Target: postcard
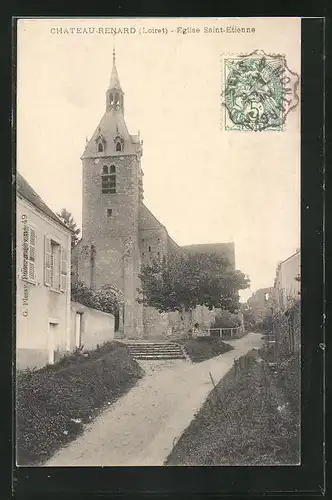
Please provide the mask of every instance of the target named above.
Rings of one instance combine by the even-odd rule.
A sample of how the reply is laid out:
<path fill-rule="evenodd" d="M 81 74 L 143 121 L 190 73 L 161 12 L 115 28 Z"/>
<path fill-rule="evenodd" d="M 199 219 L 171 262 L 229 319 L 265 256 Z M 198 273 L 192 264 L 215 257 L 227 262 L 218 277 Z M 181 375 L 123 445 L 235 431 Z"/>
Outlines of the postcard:
<path fill-rule="evenodd" d="M 301 465 L 300 361 L 301 337 L 300 159 L 301 18 L 278 18 L 21 18 L 17 25 L 17 113 L 16 224 L 16 463 L 19 467 L 144 466 L 248 466 Z"/>

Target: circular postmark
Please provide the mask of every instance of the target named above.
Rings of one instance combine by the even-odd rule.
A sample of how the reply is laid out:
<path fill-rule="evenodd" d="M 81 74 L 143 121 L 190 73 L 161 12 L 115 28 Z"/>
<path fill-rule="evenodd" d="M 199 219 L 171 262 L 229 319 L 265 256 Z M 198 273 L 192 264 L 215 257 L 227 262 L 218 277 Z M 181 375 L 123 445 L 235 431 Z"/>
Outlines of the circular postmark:
<path fill-rule="evenodd" d="M 290 110 L 297 106 L 299 99 L 297 92 L 299 76 L 288 69 L 284 55 L 268 55 L 261 51 L 256 51 L 246 56 L 230 57 L 224 57 L 224 89 L 223 94 L 224 100 L 223 104 L 226 110 L 225 119 L 225 130 L 247 130 L 252 131 L 275 130 L 282 130 L 286 117 Z"/>

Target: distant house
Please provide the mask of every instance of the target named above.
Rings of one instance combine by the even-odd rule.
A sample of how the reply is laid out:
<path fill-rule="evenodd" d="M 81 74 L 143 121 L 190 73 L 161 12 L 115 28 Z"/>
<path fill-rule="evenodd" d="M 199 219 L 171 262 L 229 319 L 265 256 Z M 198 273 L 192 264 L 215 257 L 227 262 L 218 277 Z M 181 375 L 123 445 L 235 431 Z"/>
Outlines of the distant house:
<path fill-rule="evenodd" d="M 70 341 L 70 270 L 71 248 L 71 232 L 49 208 L 21 175 L 17 172 L 16 229 L 16 274 L 17 278 L 16 309 L 16 362 L 17 368 L 40 367 L 48 363 L 53 363 L 71 348 Z"/>
<path fill-rule="evenodd" d="M 268 287 L 266 288 L 262 288 L 253 293 L 251 297 L 247 301 L 247 308 L 249 308 L 255 321 L 258 322 L 262 321 L 267 314 L 271 312 L 274 302 L 273 303 L 274 297 L 274 287 Z"/>
<path fill-rule="evenodd" d="M 275 334 L 279 352 L 286 354 L 300 351 L 301 339 L 301 328 L 300 285 L 301 259 L 300 250 L 297 250 L 293 255 L 278 264 L 274 285 L 275 295 L 275 311 L 279 313 L 279 320 L 275 322 Z"/>
<path fill-rule="evenodd" d="M 276 306 L 280 311 L 285 311 L 299 299 L 300 291 L 300 281 L 301 263 L 300 250 L 297 250 L 294 254 L 278 264 L 276 272 L 276 276 L 274 284 Z"/>

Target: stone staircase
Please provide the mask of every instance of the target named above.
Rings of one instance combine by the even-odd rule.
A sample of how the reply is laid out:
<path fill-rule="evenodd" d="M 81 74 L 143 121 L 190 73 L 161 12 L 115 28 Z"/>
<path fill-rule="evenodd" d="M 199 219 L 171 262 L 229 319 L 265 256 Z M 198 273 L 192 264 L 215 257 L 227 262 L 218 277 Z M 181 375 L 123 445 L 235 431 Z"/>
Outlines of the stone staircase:
<path fill-rule="evenodd" d="M 153 342 L 127 342 L 126 345 L 128 348 L 130 353 L 134 359 L 141 360 L 156 360 L 179 359 L 186 359 L 182 348 L 179 344 L 167 342 Z"/>

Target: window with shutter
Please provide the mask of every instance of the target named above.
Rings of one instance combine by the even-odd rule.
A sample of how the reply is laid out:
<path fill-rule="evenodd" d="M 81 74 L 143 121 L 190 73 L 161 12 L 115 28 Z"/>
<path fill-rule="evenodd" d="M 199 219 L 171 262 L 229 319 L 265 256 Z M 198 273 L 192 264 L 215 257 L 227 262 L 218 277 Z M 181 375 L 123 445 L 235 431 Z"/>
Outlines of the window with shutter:
<path fill-rule="evenodd" d="M 60 272 L 61 270 L 60 279 L 60 289 L 61 291 L 65 291 L 67 290 L 67 286 L 68 266 L 68 253 L 66 248 L 62 246 L 61 247 L 61 267 Z"/>
<path fill-rule="evenodd" d="M 60 248 L 60 244 L 55 241 L 51 238 L 51 288 L 55 290 L 60 290 L 60 269 L 61 263 Z"/>
<path fill-rule="evenodd" d="M 44 247 L 44 284 L 47 286 L 51 287 L 52 283 L 52 257 L 51 240 L 52 239 L 47 236 L 45 236 Z"/>

